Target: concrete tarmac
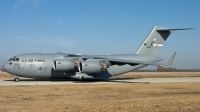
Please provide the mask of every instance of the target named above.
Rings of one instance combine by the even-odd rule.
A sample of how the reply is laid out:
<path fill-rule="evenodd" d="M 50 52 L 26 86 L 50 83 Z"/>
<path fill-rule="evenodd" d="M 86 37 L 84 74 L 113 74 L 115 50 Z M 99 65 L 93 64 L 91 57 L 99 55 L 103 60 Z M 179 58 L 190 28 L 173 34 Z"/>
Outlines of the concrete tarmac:
<path fill-rule="evenodd" d="M 144 78 L 140 79 L 126 78 L 122 78 L 110 79 L 106 81 L 80 81 L 69 79 L 54 80 L 40 79 L 34 80 L 36 79 L 20 79 L 20 81 L 19 82 L 15 82 L 12 80 L 8 79 L 0 80 L 0 86 L 9 86 L 26 85 L 58 85 L 65 84 L 63 85 L 70 84 L 111 84 L 130 83 L 128 84 L 133 83 L 133 84 L 140 83 L 162 83 L 179 82 L 200 82 L 200 77 L 189 77 L 187 78 Z"/>

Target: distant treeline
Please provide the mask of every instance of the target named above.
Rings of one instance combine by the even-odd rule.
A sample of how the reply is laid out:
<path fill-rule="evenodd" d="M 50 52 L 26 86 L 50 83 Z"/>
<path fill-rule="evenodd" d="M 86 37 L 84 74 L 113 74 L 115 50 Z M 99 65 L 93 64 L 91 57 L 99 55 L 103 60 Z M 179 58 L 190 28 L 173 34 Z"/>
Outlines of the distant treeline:
<path fill-rule="evenodd" d="M 168 67 L 170 68 L 165 68 L 161 66 L 159 66 L 155 69 L 149 70 L 142 69 L 144 70 L 136 70 L 136 72 L 200 72 L 200 69 L 179 69 Z"/>

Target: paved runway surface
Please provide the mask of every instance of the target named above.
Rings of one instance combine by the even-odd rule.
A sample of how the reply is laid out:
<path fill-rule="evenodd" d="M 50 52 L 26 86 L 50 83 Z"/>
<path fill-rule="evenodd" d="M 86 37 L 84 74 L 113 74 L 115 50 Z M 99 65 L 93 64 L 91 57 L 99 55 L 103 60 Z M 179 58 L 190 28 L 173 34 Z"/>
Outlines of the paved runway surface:
<path fill-rule="evenodd" d="M 26 79 L 22 79 L 18 82 L 14 82 L 13 80 L 8 79 L 2 80 L 1 78 L 0 82 L 0 86 L 4 86 L 17 85 L 50 85 L 67 84 L 107 84 L 126 83 L 144 83 L 158 83 L 175 82 L 200 82 L 200 77 L 191 77 L 187 78 L 148 78 L 136 79 L 128 78 L 130 79 L 123 78 L 111 79 L 107 81 L 83 81 L 67 80 L 42 80 Z"/>

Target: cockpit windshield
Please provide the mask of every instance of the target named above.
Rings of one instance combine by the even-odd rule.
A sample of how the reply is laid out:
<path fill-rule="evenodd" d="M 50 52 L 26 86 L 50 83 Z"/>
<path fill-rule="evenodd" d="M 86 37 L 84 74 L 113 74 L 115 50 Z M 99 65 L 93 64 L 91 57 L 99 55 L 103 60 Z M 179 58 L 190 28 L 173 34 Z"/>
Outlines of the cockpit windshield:
<path fill-rule="evenodd" d="M 9 61 L 12 61 L 19 62 L 19 58 L 16 58 L 16 56 L 14 57 L 9 59 Z"/>

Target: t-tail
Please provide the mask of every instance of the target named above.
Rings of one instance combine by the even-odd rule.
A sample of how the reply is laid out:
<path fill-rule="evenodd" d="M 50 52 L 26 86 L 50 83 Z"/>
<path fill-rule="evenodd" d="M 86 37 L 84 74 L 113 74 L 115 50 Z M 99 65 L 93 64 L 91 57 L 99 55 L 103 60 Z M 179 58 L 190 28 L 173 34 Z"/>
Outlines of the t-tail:
<path fill-rule="evenodd" d="M 187 30 L 192 29 L 194 28 L 189 28 L 173 29 L 168 29 L 164 27 L 159 26 L 155 26 L 152 30 L 148 36 L 136 52 L 135 54 L 141 54 L 156 55 L 157 53 L 164 44 L 165 40 L 166 41 L 170 34 L 177 30 Z"/>

